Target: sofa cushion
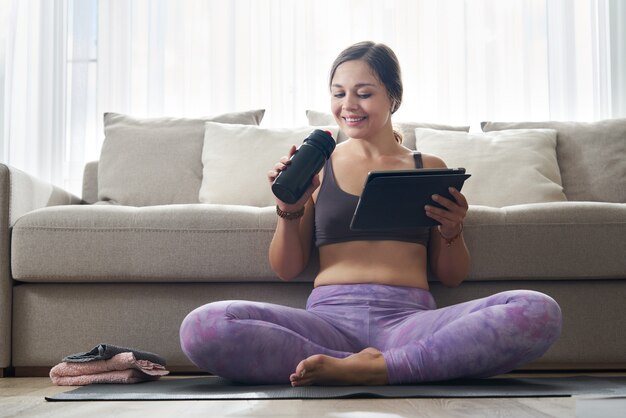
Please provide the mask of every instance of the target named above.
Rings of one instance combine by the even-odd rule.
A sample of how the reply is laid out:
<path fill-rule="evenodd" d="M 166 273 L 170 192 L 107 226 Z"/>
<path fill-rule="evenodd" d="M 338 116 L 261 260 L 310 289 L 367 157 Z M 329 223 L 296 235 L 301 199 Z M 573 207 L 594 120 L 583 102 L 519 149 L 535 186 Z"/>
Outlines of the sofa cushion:
<path fill-rule="evenodd" d="M 77 205 L 52 207 L 33 211 L 18 219 L 14 227 L 11 252 L 12 274 L 16 280 L 38 282 L 160 282 L 183 281 L 278 281 L 269 266 L 267 252 L 277 223 L 274 207 L 260 208 L 241 206 L 191 204 L 142 207 L 133 207 L 113 205 Z M 310 280 L 310 272 L 303 275 L 302 280 Z"/>
<path fill-rule="evenodd" d="M 92 204 L 98 202 L 98 161 L 91 161 L 86 163 L 83 172 L 82 199 L 85 203 Z"/>
<path fill-rule="evenodd" d="M 466 182 L 463 191 L 470 204 L 500 207 L 529 203 L 560 201 L 566 200 L 561 184 L 559 169 L 556 158 L 556 131 L 548 129 L 526 130 L 512 130 L 473 134 L 461 132 L 439 131 L 431 129 L 417 128 L 415 132 L 416 138 L 416 147 L 419 151 L 441 157 L 449 167 L 465 167 L 468 173 L 472 175 Z"/>
<path fill-rule="evenodd" d="M 620 118 L 587 123 L 583 122 L 561 122 L 557 121 L 541 122 L 481 122 L 483 131 L 493 131 L 507 129 L 534 128 L 548 128 L 557 130 L 557 156 L 562 178 L 565 193 L 569 200 L 616 202 L 626 203 L 626 118 Z"/>
<path fill-rule="evenodd" d="M 626 204 L 595 202 L 553 202 L 496 208 L 481 206 L 471 206 L 465 223 L 465 240 L 472 256 L 470 280 L 546 279 L 623 279 L 626 268 L 626 239 Z"/>
<path fill-rule="evenodd" d="M 287 155 L 292 145 L 299 146 L 302 142 L 314 129 L 309 126 L 290 129 L 276 129 L 253 126 L 207 122 L 205 126 L 204 148 L 202 152 L 203 174 L 198 200 L 203 203 L 261 206 L 275 206 L 276 202 L 267 179 L 267 174 L 283 156 Z M 335 139 L 338 131 L 337 126 L 327 126 L 322 129 L 331 131 Z"/>
<path fill-rule="evenodd" d="M 105 113 L 104 118 L 105 139 L 103 143 L 98 168 L 98 200 L 116 204 L 138 206 L 143 206 L 178 203 L 198 203 L 198 192 L 202 177 L 201 155 L 204 137 L 204 122 L 214 120 L 220 122 L 259 125 L 264 114 L 264 109 L 195 119 L 175 118 L 152 118 L 140 119 L 116 113 Z"/>
<path fill-rule="evenodd" d="M 415 128 L 428 128 L 440 130 L 461 131 L 467 132 L 470 130 L 470 126 L 455 126 L 430 123 L 406 122 L 394 122 L 393 124 L 395 129 L 401 133 L 403 137 L 403 145 L 410 149 L 415 150 Z M 322 112 L 311 110 L 307 110 L 306 113 L 308 120 L 310 126 L 337 125 L 333 115 L 329 113 Z M 337 140 L 339 143 L 348 139 L 348 137 L 340 130 Z"/>
<path fill-rule="evenodd" d="M 260 208 L 241 206 L 196 204 L 192 205 L 173 205 L 139 208 L 110 205 L 56 206 L 30 212 L 17 220 L 12 233 L 11 262 L 13 278 L 25 282 L 257 282 L 278 280 L 269 267 L 267 252 L 277 222 L 273 207 Z M 470 280 L 623 278 L 626 267 L 626 205 L 594 202 L 557 202 L 497 208 L 471 205 L 466 222 L 465 239 L 472 255 Z M 315 251 L 311 263 L 297 281 L 311 281 L 318 269 Z"/>

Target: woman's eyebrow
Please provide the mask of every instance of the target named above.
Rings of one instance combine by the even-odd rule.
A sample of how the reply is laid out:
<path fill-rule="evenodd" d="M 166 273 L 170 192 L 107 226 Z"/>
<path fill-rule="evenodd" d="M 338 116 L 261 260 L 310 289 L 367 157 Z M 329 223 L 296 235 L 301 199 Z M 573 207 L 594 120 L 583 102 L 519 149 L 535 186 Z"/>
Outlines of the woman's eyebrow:
<path fill-rule="evenodd" d="M 375 84 L 369 83 L 360 83 L 355 85 L 355 88 L 368 87 L 375 87 Z M 342 88 L 343 88 L 343 85 L 335 83 L 336 84 L 332 84 L 331 87 Z"/>

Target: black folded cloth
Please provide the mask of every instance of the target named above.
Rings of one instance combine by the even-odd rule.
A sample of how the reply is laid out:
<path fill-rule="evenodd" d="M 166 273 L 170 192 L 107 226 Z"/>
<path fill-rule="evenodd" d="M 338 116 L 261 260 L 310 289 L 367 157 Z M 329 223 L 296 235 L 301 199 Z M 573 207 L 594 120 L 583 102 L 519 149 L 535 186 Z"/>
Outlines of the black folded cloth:
<path fill-rule="evenodd" d="M 130 348 L 122 347 L 110 344 L 99 344 L 91 350 L 87 352 L 78 353 L 66 356 L 63 360 L 64 362 L 75 363 L 87 362 L 99 360 L 107 360 L 118 354 L 125 352 L 132 352 L 137 360 L 147 360 L 151 362 L 165 366 L 166 364 L 166 360 L 157 354 L 141 350 Z"/>

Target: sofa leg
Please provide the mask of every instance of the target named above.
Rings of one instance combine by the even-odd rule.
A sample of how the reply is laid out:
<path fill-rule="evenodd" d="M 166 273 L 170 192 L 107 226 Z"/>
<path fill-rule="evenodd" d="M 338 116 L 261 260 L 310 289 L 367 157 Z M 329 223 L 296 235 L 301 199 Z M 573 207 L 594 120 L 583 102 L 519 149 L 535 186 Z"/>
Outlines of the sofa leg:
<path fill-rule="evenodd" d="M 15 376 L 15 369 L 10 367 L 6 368 L 0 368 L 0 378 L 16 377 Z"/>
<path fill-rule="evenodd" d="M 49 373 L 51 369 L 50 367 L 14 367 L 14 377 L 49 377 Z"/>

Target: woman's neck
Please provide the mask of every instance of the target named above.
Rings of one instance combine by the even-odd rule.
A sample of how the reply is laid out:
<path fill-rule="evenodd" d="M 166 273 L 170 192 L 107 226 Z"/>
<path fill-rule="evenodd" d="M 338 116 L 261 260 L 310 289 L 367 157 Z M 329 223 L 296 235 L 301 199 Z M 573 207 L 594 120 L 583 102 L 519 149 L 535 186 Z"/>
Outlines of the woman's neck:
<path fill-rule="evenodd" d="M 350 138 L 345 144 L 346 147 L 350 148 L 352 153 L 368 158 L 373 158 L 396 155 L 405 151 L 404 147 L 399 144 L 396 140 L 392 130 L 388 135 L 380 135 L 368 138 Z"/>

